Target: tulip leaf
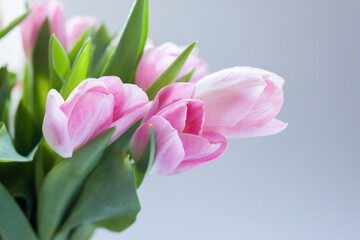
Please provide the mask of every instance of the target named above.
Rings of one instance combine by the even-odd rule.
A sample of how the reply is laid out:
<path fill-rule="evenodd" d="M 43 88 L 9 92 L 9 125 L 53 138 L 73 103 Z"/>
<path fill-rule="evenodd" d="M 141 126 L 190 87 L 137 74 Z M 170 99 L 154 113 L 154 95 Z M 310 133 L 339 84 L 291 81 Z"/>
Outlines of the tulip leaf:
<path fill-rule="evenodd" d="M 74 63 L 80 51 L 84 44 L 88 39 L 91 35 L 94 29 L 95 28 L 91 27 L 90 28 L 86 30 L 82 36 L 74 45 L 70 51 L 68 55 L 72 66 L 73 62 Z"/>
<path fill-rule="evenodd" d="M 88 176 L 100 161 L 105 149 L 109 142 L 116 128 L 112 128 L 102 133 L 75 152 L 71 158 L 64 159 L 49 172 L 45 178 L 42 184 L 39 195 L 38 204 L 37 219 L 39 235 L 42 240 L 51 240 L 57 229 L 60 226 L 63 219 L 68 213 L 67 212 L 75 200 L 79 193 Z"/>
<path fill-rule="evenodd" d="M 150 132 L 148 142 L 142 154 L 139 159 L 136 160 L 134 165 L 136 177 L 137 188 L 139 188 L 142 182 L 150 170 L 151 169 L 155 154 L 155 135 L 154 130 L 152 125 L 149 125 L 149 130 Z"/>
<path fill-rule="evenodd" d="M 32 161 L 37 148 L 37 147 L 33 149 L 31 153 L 27 156 L 23 156 L 18 153 L 15 149 L 13 145 L 10 137 L 4 124 L 4 123 L 0 122 L 0 163 L 3 162 L 27 162 Z"/>
<path fill-rule="evenodd" d="M 16 148 L 21 155 L 27 155 L 31 152 L 41 139 L 42 134 L 41 127 L 36 121 L 32 113 L 28 109 L 25 105 L 25 101 L 23 98 L 20 102 L 15 115 L 15 127 L 14 131 L 15 143 Z"/>
<path fill-rule="evenodd" d="M 41 126 L 45 111 L 45 106 L 47 95 L 50 89 L 50 82 L 49 59 L 49 48 L 51 32 L 50 29 L 50 24 L 48 19 L 46 19 L 40 29 L 34 49 L 32 58 L 33 72 L 33 86 L 34 108 L 33 110 L 36 121 Z"/>
<path fill-rule="evenodd" d="M 70 62 L 68 57 L 64 49 L 61 44 L 57 39 L 55 35 L 51 35 L 50 46 L 50 57 L 49 55 L 50 63 L 50 76 L 51 88 L 53 88 L 59 91 L 64 83 L 70 68 Z"/>
<path fill-rule="evenodd" d="M 98 69 L 99 70 L 101 66 L 103 55 L 106 54 L 106 49 L 108 46 L 111 40 L 111 38 L 105 25 L 103 23 L 98 30 L 96 32 L 93 37 L 93 42 L 94 50 L 91 58 L 91 62 L 90 73 L 89 75 L 93 77 L 97 77 L 98 73 Z"/>
<path fill-rule="evenodd" d="M 89 38 L 84 44 L 77 57 L 74 63 L 67 79 L 63 87 L 62 94 L 65 100 L 70 94 L 82 81 L 86 79 L 88 71 L 90 57 L 91 43 L 91 38 Z"/>
<path fill-rule="evenodd" d="M 106 76 L 111 75 L 119 76 L 123 82 L 128 83 L 132 83 L 134 79 L 136 68 L 142 54 L 145 44 L 147 36 L 148 30 L 148 0 L 136 0 L 134 6 L 125 26 L 121 37 L 113 55 L 103 74 L 101 74 Z"/>
<path fill-rule="evenodd" d="M 8 26 L 0 31 L 0 39 L 6 35 L 8 33 L 15 27 L 20 23 L 21 23 L 23 19 L 27 16 L 30 11 L 28 11 L 26 12 L 12 21 Z"/>
<path fill-rule="evenodd" d="M 159 90 L 164 87 L 175 82 L 176 82 L 178 76 L 183 66 L 197 43 L 198 42 L 194 42 L 185 49 L 175 60 L 154 82 L 146 89 L 146 93 L 148 94 L 150 100 L 154 99 Z"/>
<path fill-rule="evenodd" d="M 91 223 L 96 227 L 100 227 L 119 232 L 125 229 L 132 224 L 140 210 L 140 205 L 136 190 L 136 183 L 134 171 L 129 160 L 129 156 L 116 147 L 112 147 L 107 153 L 99 164 L 90 175 L 78 200 L 71 212 L 69 217 L 58 233 L 63 234 L 75 227 L 85 224 Z"/>
<path fill-rule="evenodd" d="M 9 193 L 0 182 L 0 239 L 7 240 L 25 239 L 30 240 L 36 240 L 38 239 L 31 226 L 29 222 L 15 201 Z"/>
<path fill-rule="evenodd" d="M 93 225 L 89 224 L 85 224 L 76 228 L 71 235 L 69 240 L 89 240 L 93 234 L 94 230 L 95 232 L 95 228 Z"/>
<path fill-rule="evenodd" d="M 5 105 L 8 93 L 9 85 L 9 79 L 8 72 L 6 67 L 2 67 L 1 69 L 0 67 L 0 117 L 2 117 L 3 112 Z"/>
<path fill-rule="evenodd" d="M 196 69 L 194 69 L 188 73 L 178 80 L 177 82 L 189 82 L 192 76 Z"/>

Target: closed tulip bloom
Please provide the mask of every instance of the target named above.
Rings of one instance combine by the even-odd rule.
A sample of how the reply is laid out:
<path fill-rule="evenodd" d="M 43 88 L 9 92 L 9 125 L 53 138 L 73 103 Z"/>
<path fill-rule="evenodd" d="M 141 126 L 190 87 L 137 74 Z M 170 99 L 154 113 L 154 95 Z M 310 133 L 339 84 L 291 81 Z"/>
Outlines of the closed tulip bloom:
<path fill-rule="evenodd" d="M 172 43 L 165 43 L 157 47 L 155 47 L 149 40 L 145 48 L 137 69 L 135 77 L 135 83 L 143 89 L 146 90 L 174 61 L 181 53 L 186 47 L 180 47 Z M 197 82 L 203 77 L 207 75 L 207 66 L 205 62 L 199 58 L 197 49 L 195 49 L 190 55 L 184 65 L 179 75 L 178 80 L 182 77 L 193 70 L 196 69 L 191 78 L 189 82 Z"/>
<path fill-rule="evenodd" d="M 130 142 L 130 149 L 134 157 L 135 161 L 140 157 L 147 143 L 149 135 L 149 123 L 154 127 L 156 145 L 155 156 L 151 170 L 151 174 L 162 175 L 169 175 L 178 174 L 215 159 L 222 155 L 226 148 L 227 144 L 226 139 L 220 134 L 213 132 L 206 132 L 203 130 L 204 116 L 204 104 L 200 100 L 192 99 L 179 99 L 181 90 L 185 95 L 193 95 L 194 88 L 191 84 L 187 85 L 184 83 L 176 83 L 162 89 L 154 100 L 155 105 L 153 104 L 152 110 L 157 110 L 156 114 L 150 117 L 138 128 Z"/>
<path fill-rule="evenodd" d="M 48 1 L 40 2 L 36 1 L 32 2 L 31 7 L 31 11 L 21 23 L 21 28 L 23 43 L 24 50 L 27 58 L 29 61 L 31 58 L 33 49 L 37 39 L 39 31 L 43 24 L 47 17 L 48 18 L 51 32 L 54 33 L 61 43 L 65 46 L 66 44 L 65 18 L 63 3 L 55 0 L 50 0 Z"/>
<path fill-rule="evenodd" d="M 195 98 L 202 100 L 205 104 L 205 110 L 206 114 L 204 128 L 208 130 L 218 132 L 222 134 L 226 137 L 233 137 L 237 138 L 246 137 L 264 136 L 279 133 L 288 125 L 274 118 L 281 109 L 283 102 L 283 88 L 284 81 L 281 77 L 275 74 L 261 69 L 246 67 L 235 67 L 217 72 L 204 78 L 196 84 L 195 91 Z"/>
<path fill-rule="evenodd" d="M 74 45 L 83 35 L 89 28 L 94 26 L 95 28 L 99 24 L 97 19 L 95 17 L 87 16 L 77 16 L 73 17 L 68 21 L 66 25 L 67 41 L 67 50 L 71 50 Z"/>
<path fill-rule="evenodd" d="M 148 109 L 148 99 L 146 94 L 139 88 L 132 84 L 123 84 L 121 80 L 117 77 L 103 77 L 99 79 L 89 79 L 82 82 L 70 95 L 65 101 L 57 91 L 53 89 L 49 92 L 47 98 L 45 115 L 43 125 L 43 133 L 46 140 L 50 147 L 57 153 L 64 158 L 71 157 L 74 151 L 102 132 L 116 125 L 116 130 L 111 140 L 113 142 L 132 125 L 144 116 Z"/>

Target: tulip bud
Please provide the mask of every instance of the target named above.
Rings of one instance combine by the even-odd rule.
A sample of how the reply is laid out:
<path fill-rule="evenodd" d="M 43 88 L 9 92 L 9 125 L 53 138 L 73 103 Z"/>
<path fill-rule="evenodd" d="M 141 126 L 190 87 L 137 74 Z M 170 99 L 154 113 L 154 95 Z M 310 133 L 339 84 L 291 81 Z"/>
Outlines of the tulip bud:
<path fill-rule="evenodd" d="M 142 56 L 138 65 L 135 77 L 135 83 L 140 87 L 145 90 L 166 70 L 181 53 L 186 47 L 179 47 L 173 43 L 165 43 L 157 47 L 154 46 L 151 42 L 147 42 Z M 178 80 L 182 77 L 193 70 L 196 69 L 191 78 L 189 82 L 197 82 L 203 77 L 207 75 L 207 66 L 205 62 L 198 57 L 198 53 L 197 49 L 195 49 L 190 55 L 184 65 L 179 75 Z"/>
<path fill-rule="evenodd" d="M 75 88 L 66 101 L 62 97 L 56 90 L 52 89 L 48 94 L 46 105 L 45 117 L 43 124 L 43 133 L 46 140 L 51 148 L 62 157 L 71 157 L 74 151 L 102 132 L 116 125 L 116 130 L 111 140 L 111 143 L 116 139 L 138 120 L 144 116 L 147 110 L 148 103 L 148 99 L 145 93 L 138 87 L 132 84 L 123 84 L 121 80 L 117 77 L 103 77 L 99 79 L 90 79 L 83 81 L 80 85 Z"/>
<path fill-rule="evenodd" d="M 83 35 L 89 28 L 93 26 L 96 27 L 98 26 L 98 21 L 95 17 L 87 16 L 75 16 L 68 21 L 66 25 L 67 41 L 67 49 L 70 51 L 74 45 Z"/>
<path fill-rule="evenodd" d="M 65 19 L 63 3 L 55 0 L 48 0 L 50 1 L 40 2 L 36 1 L 32 2 L 31 7 L 31 11 L 21 23 L 21 28 L 23 41 L 23 45 L 26 57 L 30 61 L 32 54 L 33 49 L 36 43 L 39 31 L 46 19 L 48 18 L 50 26 L 51 33 L 54 33 L 64 47 L 66 44 Z"/>
<path fill-rule="evenodd" d="M 151 112 L 157 110 L 155 114 L 149 118 L 138 128 L 130 142 L 130 149 L 136 162 L 140 157 L 146 145 L 149 134 L 149 123 L 154 127 L 156 143 L 155 156 L 151 170 L 151 174 L 162 175 L 169 175 L 178 174 L 189 170 L 221 156 L 225 150 L 227 145 L 226 139 L 220 134 L 213 132 L 203 132 L 204 111 L 203 102 L 193 99 L 179 99 L 181 95 L 191 97 L 193 90 L 192 84 L 188 83 L 175 83 L 164 88 L 160 91 L 154 100 Z M 178 91 L 184 91 L 183 95 Z"/>
<path fill-rule="evenodd" d="M 217 72 L 206 77 L 196 83 L 195 92 L 195 98 L 202 100 L 205 104 L 205 108 L 206 116 L 204 126 L 205 129 L 221 133 L 226 137 L 251 137 L 275 134 L 281 131 L 288 125 L 278 120 L 274 119 L 281 109 L 283 102 L 283 86 L 284 80 L 276 74 L 261 69 L 246 67 L 235 67 Z"/>

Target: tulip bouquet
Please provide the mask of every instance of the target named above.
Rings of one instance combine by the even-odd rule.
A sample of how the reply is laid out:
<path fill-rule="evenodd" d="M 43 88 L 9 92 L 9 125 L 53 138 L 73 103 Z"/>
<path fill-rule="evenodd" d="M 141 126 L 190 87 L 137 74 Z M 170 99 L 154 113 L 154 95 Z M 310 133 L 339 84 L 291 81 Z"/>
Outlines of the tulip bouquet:
<path fill-rule="evenodd" d="M 186 47 L 180 47 L 170 42 L 156 47 L 147 37 L 148 21 L 148 0 L 136 0 L 123 30 L 115 36 L 110 35 L 105 25 L 90 17 L 75 17 L 66 24 L 62 2 L 52 0 L 43 2 L 33 2 L 26 13 L 1 30 L 0 38 L 19 24 L 22 34 L 26 62 L 24 73 L 13 73 L 3 66 L 0 71 L 0 240 L 80 240 L 89 239 L 96 228 L 105 228 L 112 231 L 122 232 L 135 221 L 140 208 L 137 190 L 147 175 L 172 175 L 184 172 L 220 157 L 225 151 L 227 144 L 226 138 L 242 138 L 275 134 L 283 130 L 287 124 L 275 119 L 283 103 L 283 79 L 275 74 L 264 70 L 248 67 L 236 67 L 209 74 L 205 62 L 200 59 L 194 43 Z"/>

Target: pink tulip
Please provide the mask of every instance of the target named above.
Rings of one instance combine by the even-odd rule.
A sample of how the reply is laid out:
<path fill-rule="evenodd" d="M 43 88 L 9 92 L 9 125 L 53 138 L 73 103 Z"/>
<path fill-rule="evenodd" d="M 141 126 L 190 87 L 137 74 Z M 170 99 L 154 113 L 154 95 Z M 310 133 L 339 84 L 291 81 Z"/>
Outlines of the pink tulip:
<path fill-rule="evenodd" d="M 226 139 L 221 135 L 215 132 L 211 132 L 203 131 L 204 115 L 204 103 L 195 99 L 181 99 L 184 97 L 191 97 L 194 93 L 194 86 L 190 83 L 175 83 L 164 88 L 159 92 L 154 101 L 150 112 L 157 112 L 152 116 L 147 116 L 147 120 L 138 128 L 130 142 L 130 149 L 135 160 L 140 157 L 147 143 L 149 135 L 149 123 L 154 127 L 156 143 L 156 148 L 154 161 L 152 166 L 151 173 L 159 175 L 169 175 L 178 174 L 215 159 L 222 155 L 226 148 L 227 144 Z"/>
<path fill-rule="evenodd" d="M 63 3 L 55 0 L 50 0 L 48 1 L 40 2 L 36 1 L 32 2 L 31 7 L 31 11 L 23 21 L 21 24 L 21 29 L 22 33 L 23 43 L 24 50 L 28 60 L 30 60 L 32 56 L 32 52 L 37 40 L 38 33 L 47 17 L 49 19 L 50 27 L 51 32 L 54 33 L 61 43 L 65 46 L 66 44 L 65 19 Z"/>
<path fill-rule="evenodd" d="M 227 69 L 217 72 L 206 77 L 196 83 L 195 98 L 201 100 L 205 103 L 205 108 L 206 116 L 204 125 L 204 129 L 221 133 L 226 137 L 249 137 L 262 136 L 274 134 L 281 132 L 288 125 L 278 120 L 274 119 L 281 109 L 283 102 L 283 88 L 284 80 L 276 74 L 260 69 L 247 67 L 234 67 L 236 68 Z"/>
<path fill-rule="evenodd" d="M 87 16 L 75 16 L 68 21 L 66 25 L 67 41 L 67 46 L 68 50 L 71 50 L 74 45 L 83 35 L 89 28 L 93 26 L 96 27 L 99 25 L 98 21 L 95 17 Z"/>
<path fill-rule="evenodd" d="M 186 47 L 179 47 L 173 43 L 165 43 L 157 47 L 156 47 L 150 42 L 148 42 L 145 48 L 137 69 L 135 77 L 135 84 L 139 85 L 144 90 L 150 86 L 171 64 L 181 53 Z M 196 69 L 192 76 L 190 80 L 192 82 L 197 82 L 203 77 L 207 75 L 207 66 L 205 62 L 198 57 L 198 52 L 195 48 L 187 60 L 180 73 L 178 79 L 179 79 L 194 69 Z"/>
<path fill-rule="evenodd" d="M 50 147 L 57 153 L 64 158 L 71 157 L 74 151 L 96 136 L 100 133 L 116 125 L 116 130 L 111 140 L 113 142 L 132 125 L 144 116 L 148 109 L 148 97 L 140 88 L 132 84 L 123 84 L 121 80 L 117 77 L 103 77 L 99 79 L 89 79 L 82 82 L 70 95 L 65 102 L 57 91 L 53 89 L 49 92 L 47 98 L 45 116 L 43 124 L 43 134 Z"/>

